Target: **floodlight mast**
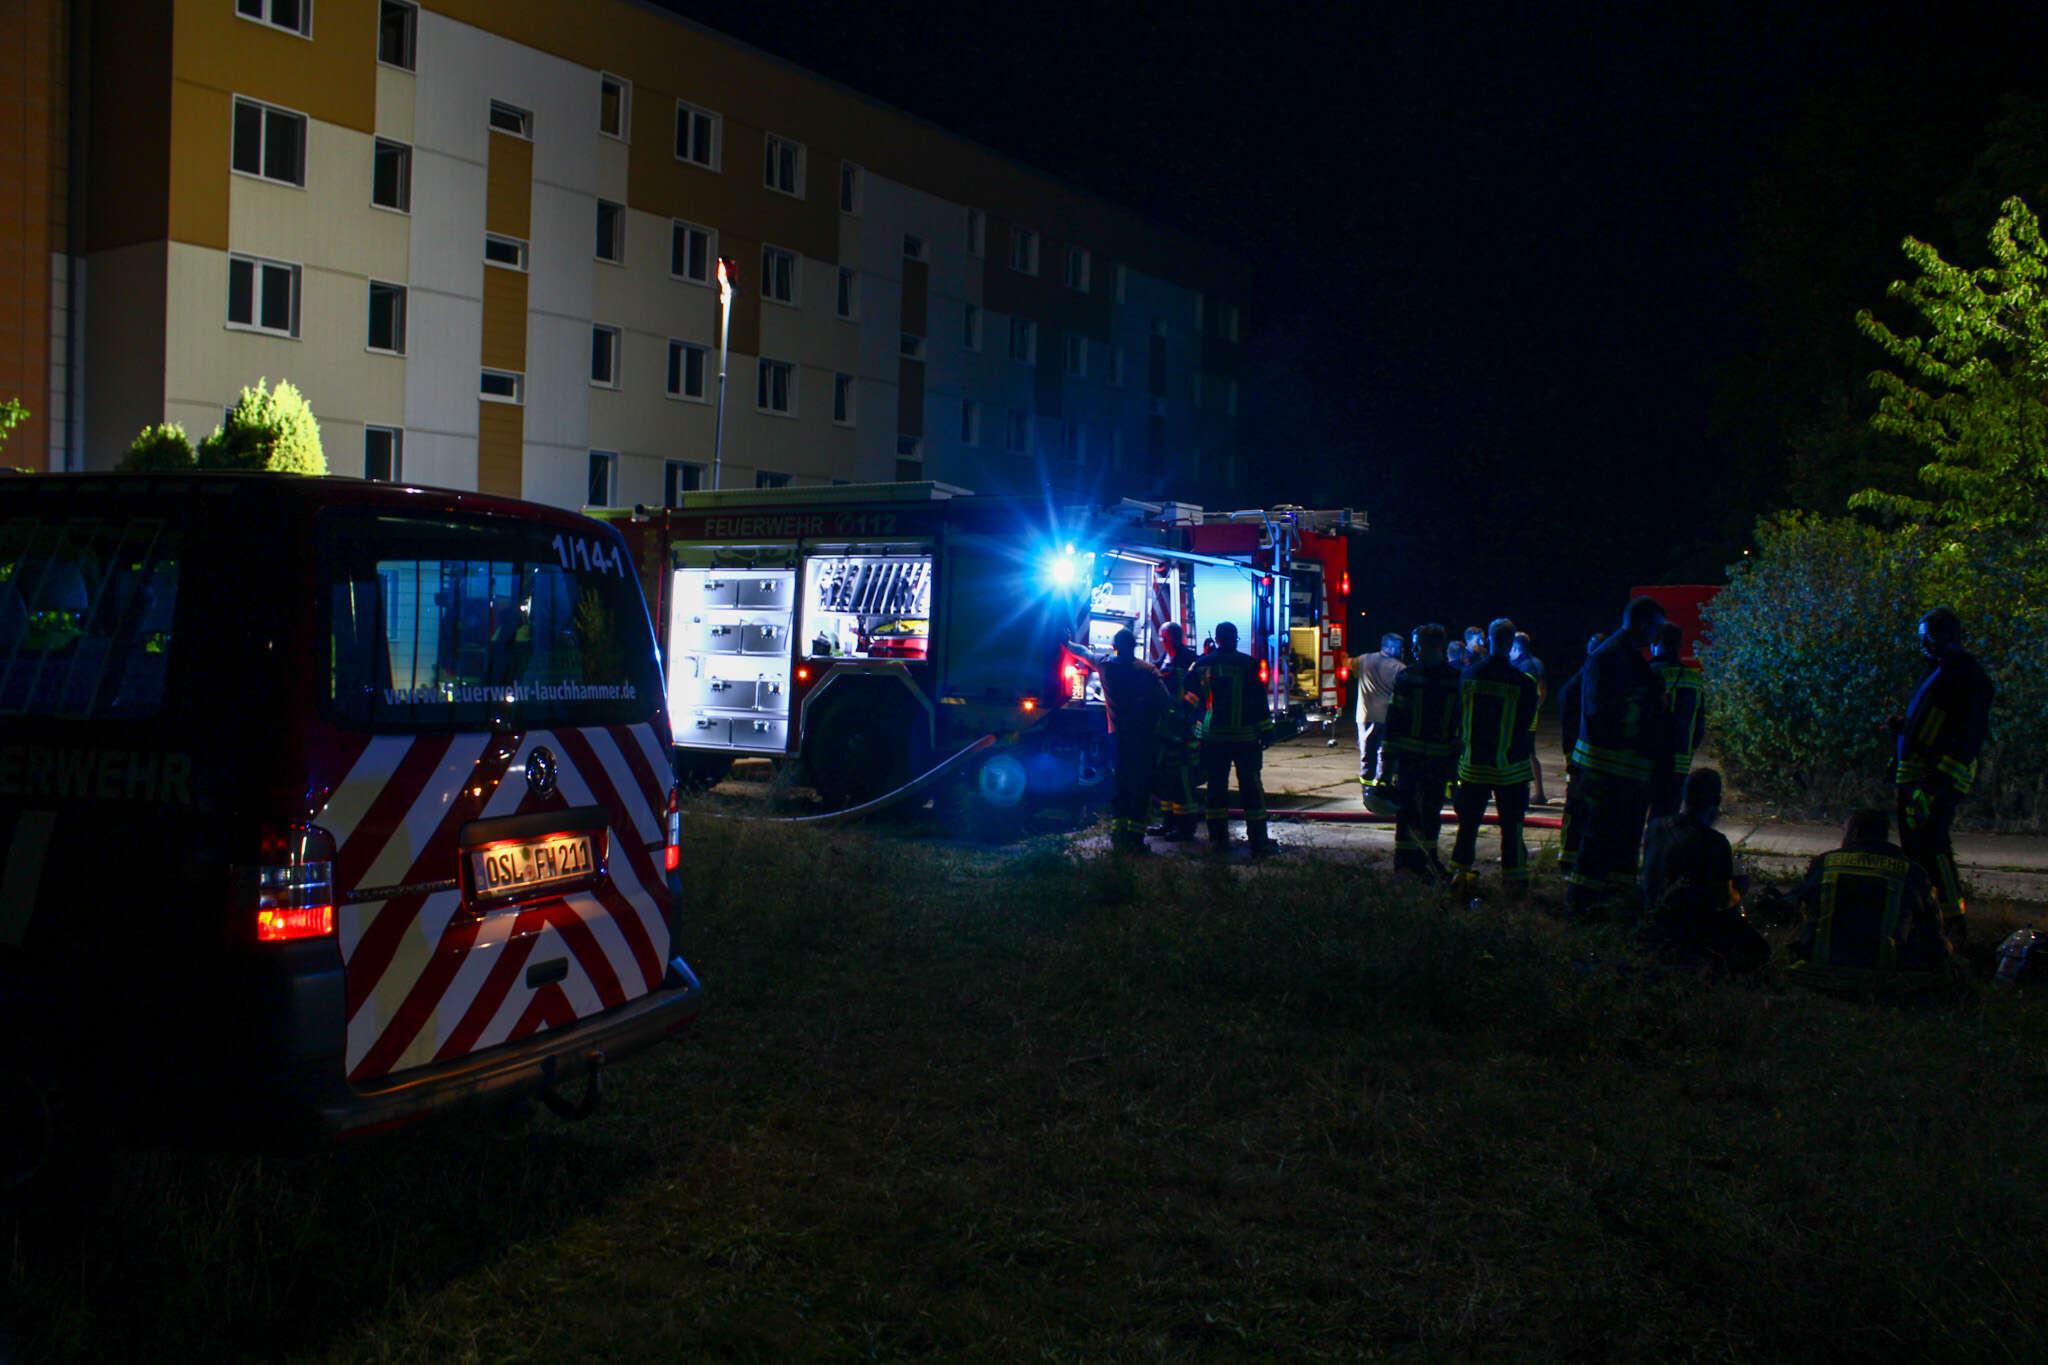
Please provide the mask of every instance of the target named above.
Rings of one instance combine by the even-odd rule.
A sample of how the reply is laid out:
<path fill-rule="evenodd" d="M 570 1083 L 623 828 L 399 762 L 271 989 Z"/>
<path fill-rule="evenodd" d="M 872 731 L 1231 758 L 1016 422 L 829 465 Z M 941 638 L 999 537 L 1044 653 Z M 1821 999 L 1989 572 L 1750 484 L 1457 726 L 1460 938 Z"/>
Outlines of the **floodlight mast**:
<path fill-rule="evenodd" d="M 717 262 L 720 309 L 718 393 L 714 430 L 714 456 L 712 478 L 712 490 L 721 488 L 722 460 L 722 438 L 727 380 L 727 359 L 733 283 L 737 265 L 728 258 L 720 257 Z"/>

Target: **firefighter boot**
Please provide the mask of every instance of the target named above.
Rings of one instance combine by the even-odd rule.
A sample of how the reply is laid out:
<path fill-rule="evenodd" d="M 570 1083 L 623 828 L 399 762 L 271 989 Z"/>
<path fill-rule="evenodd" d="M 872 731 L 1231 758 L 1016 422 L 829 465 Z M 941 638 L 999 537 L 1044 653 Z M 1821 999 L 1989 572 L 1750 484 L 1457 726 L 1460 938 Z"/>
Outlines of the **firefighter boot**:
<path fill-rule="evenodd" d="M 1280 851 L 1281 846 L 1269 837 L 1266 822 L 1262 820 L 1254 822 L 1247 821 L 1247 833 L 1251 856 L 1256 859 L 1270 856 Z"/>
<path fill-rule="evenodd" d="M 1212 852 L 1221 855 L 1228 855 L 1230 844 L 1227 821 L 1212 820 L 1207 822 L 1208 837 Z"/>

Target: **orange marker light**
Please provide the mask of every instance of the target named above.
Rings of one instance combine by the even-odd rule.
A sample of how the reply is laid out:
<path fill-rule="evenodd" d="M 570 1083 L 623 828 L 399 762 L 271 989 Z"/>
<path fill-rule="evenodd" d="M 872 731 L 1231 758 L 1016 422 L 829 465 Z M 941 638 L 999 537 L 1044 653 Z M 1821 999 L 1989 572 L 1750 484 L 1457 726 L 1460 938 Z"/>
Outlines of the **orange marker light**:
<path fill-rule="evenodd" d="M 1035 711 L 1037 704 L 1037 699 L 1033 697 L 1026 697 L 1021 701 L 1022 709 L 1026 711 Z"/>

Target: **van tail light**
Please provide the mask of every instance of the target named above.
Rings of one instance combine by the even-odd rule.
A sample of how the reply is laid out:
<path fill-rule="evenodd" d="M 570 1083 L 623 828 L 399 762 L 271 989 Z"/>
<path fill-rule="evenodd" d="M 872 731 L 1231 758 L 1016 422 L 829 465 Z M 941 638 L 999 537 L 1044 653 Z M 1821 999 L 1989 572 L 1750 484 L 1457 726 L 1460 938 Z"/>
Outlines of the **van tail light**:
<path fill-rule="evenodd" d="M 1262 657 L 1259 662 L 1258 671 L 1259 681 L 1262 687 L 1270 684 L 1270 662 Z"/>
<path fill-rule="evenodd" d="M 1087 693 L 1087 686 L 1090 676 L 1094 671 L 1093 663 L 1071 649 L 1063 647 L 1061 654 L 1060 689 L 1066 700 L 1076 702 L 1085 701 Z"/>
<path fill-rule="evenodd" d="M 668 792 L 665 817 L 664 870 L 670 872 L 678 871 L 680 862 L 680 786 L 672 785 Z"/>
<path fill-rule="evenodd" d="M 336 845 L 330 833 L 316 825 L 298 824 L 264 831 L 259 842 L 259 862 L 236 869 L 236 882 L 252 920 L 256 942 L 273 943 L 332 936 L 336 928 L 332 873 Z"/>

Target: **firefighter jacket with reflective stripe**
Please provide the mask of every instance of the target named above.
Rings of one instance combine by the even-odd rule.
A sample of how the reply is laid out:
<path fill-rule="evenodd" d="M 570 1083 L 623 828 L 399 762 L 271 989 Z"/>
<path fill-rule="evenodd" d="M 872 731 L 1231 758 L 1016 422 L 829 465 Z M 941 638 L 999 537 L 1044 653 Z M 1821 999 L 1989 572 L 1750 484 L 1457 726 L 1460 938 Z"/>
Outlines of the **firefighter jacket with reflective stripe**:
<path fill-rule="evenodd" d="M 1897 783 L 1943 787 L 1966 796 L 1974 780 L 1977 758 L 1985 739 L 1995 687 L 1975 658 L 1959 649 L 1933 664 L 1910 699 L 1904 727 L 1897 741 Z"/>
<path fill-rule="evenodd" d="M 1559 712 L 1563 752 L 1570 761 L 1580 735 L 1582 711 L 1583 668 L 1564 683 L 1559 694 Z"/>
<path fill-rule="evenodd" d="M 1200 658 L 1191 671 L 1189 689 L 1198 699 L 1200 717 L 1196 728 L 1201 739 L 1214 742 L 1262 741 L 1273 729 L 1265 687 L 1260 682 L 1257 661 L 1236 649 L 1219 649 Z"/>
<path fill-rule="evenodd" d="M 1460 687 L 1463 740 L 1458 769 L 1458 781 L 1498 787 L 1531 781 L 1532 723 L 1539 699 L 1536 681 L 1498 655 L 1462 671 Z"/>
<path fill-rule="evenodd" d="M 1397 678 L 1389 706 L 1385 749 L 1392 754 L 1412 757 L 1448 767 L 1458 754 L 1462 731 L 1459 671 L 1447 663 L 1410 666 Z"/>
<path fill-rule="evenodd" d="M 1167 690 L 1179 707 L 1185 711 L 1192 713 L 1195 703 L 1186 697 L 1190 689 L 1189 676 L 1199 657 L 1193 650 L 1183 645 L 1179 651 L 1166 660 L 1161 669 Z"/>
<path fill-rule="evenodd" d="M 1948 956 L 1930 896 L 1927 875 L 1901 849 L 1888 843 L 1867 843 L 1831 851 L 1814 860 L 1798 896 L 1813 915 L 1793 945 L 1793 953 L 1814 970 L 1849 969 L 1868 972 L 1932 968 Z"/>
<path fill-rule="evenodd" d="M 1139 659 L 1113 656 L 1099 665 L 1109 731 L 1120 736 L 1150 735 L 1171 703 L 1161 676 L 1152 666 Z"/>
<path fill-rule="evenodd" d="M 1688 774 L 1693 758 L 1705 736 L 1705 716 L 1700 667 L 1660 655 L 1652 657 L 1651 666 L 1664 690 L 1664 714 L 1668 735 L 1666 747 L 1669 751 L 1672 771 L 1682 778 Z"/>
<path fill-rule="evenodd" d="M 1570 757 L 1578 767 L 1633 781 L 1648 782 L 1655 760 L 1664 754 L 1660 721 L 1662 686 L 1637 648 L 1629 643 L 1626 630 L 1610 636 L 1588 659 L 1581 676 L 1581 724 L 1579 738 Z"/>

